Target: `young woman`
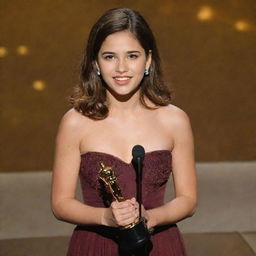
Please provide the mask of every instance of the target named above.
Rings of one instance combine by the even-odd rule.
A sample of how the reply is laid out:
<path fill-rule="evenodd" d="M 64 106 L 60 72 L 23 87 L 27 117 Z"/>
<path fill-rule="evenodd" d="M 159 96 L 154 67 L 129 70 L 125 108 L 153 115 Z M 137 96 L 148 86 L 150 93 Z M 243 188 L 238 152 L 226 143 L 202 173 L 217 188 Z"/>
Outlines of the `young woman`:
<path fill-rule="evenodd" d="M 131 151 L 134 145 L 140 144 L 144 147 L 146 152 L 143 164 L 142 193 L 143 207 L 143 215 L 147 221 L 147 228 L 155 228 L 150 238 L 152 245 L 147 255 L 175 255 L 180 256 L 185 255 L 183 243 L 176 222 L 193 215 L 196 205 L 196 183 L 192 133 L 188 117 L 182 110 L 175 106 L 170 104 L 171 97 L 162 80 L 159 57 L 154 37 L 147 23 L 139 13 L 130 9 L 121 8 L 108 10 L 96 23 L 90 33 L 84 58 L 81 67 L 81 81 L 72 98 L 73 108 L 64 115 L 60 125 L 56 141 L 56 151 L 53 175 L 52 196 L 52 209 L 54 214 L 58 219 L 79 225 L 74 230 L 70 243 L 68 252 L 68 256 L 97 255 L 111 256 L 118 255 L 124 255 L 118 249 L 116 238 L 117 227 L 124 227 L 138 220 L 138 204 L 135 199 L 136 189 L 135 172 L 131 163 L 132 156 Z M 104 190 L 98 176 L 100 162 L 113 169 L 117 177 L 118 183 L 126 200 L 121 203 L 109 198 Z M 167 181 L 172 171 L 175 188 L 175 198 L 164 204 L 164 194 Z M 84 204 L 75 199 L 75 192 L 79 176 L 83 192 Z"/>

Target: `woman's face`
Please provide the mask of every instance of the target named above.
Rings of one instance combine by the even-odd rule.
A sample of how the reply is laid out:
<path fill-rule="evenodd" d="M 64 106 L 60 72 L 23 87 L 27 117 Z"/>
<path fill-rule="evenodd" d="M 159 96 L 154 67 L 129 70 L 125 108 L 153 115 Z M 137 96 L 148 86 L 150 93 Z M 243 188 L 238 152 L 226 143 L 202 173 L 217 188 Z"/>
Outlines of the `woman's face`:
<path fill-rule="evenodd" d="M 145 68 L 149 68 L 151 61 L 151 54 L 149 54 L 147 58 L 144 50 L 138 41 L 131 32 L 124 30 L 126 31 L 117 32 L 112 34 L 108 36 L 102 44 L 98 54 L 97 63 L 96 62 L 97 67 L 100 71 L 103 79 L 107 85 L 110 90 L 119 95 L 126 95 L 136 91 L 144 75 Z"/>

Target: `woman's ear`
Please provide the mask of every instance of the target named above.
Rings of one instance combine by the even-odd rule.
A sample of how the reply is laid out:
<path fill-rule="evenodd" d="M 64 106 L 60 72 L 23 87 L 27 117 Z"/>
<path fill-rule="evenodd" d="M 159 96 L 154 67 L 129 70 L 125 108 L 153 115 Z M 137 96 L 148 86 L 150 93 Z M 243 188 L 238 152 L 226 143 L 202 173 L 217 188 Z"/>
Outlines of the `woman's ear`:
<path fill-rule="evenodd" d="M 96 68 L 96 72 L 99 77 L 101 74 L 99 66 L 97 60 L 96 62 L 95 60 L 94 65 Z"/>
<path fill-rule="evenodd" d="M 150 67 L 152 60 L 152 52 L 150 49 L 147 56 L 146 65 L 146 66 L 147 71 Z"/>
<path fill-rule="evenodd" d="M 95 66 L 97 71 L 100 70 L 99 67 L 97 60 L 95 60 L 94 63 Z"/>

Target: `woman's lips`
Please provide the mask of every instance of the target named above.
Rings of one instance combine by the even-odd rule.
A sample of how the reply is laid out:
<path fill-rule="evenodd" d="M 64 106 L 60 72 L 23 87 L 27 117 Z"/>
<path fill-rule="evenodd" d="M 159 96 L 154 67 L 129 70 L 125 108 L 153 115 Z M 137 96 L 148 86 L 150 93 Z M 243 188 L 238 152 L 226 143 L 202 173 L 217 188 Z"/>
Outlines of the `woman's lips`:
<path fill-rule="evenodd" d="M 116 76 L 114 77 L 113 77 L 116 84 L 120 85 L 124 85 L 128 84 L 130 80 L 132 77 L 128 76 Z"/>

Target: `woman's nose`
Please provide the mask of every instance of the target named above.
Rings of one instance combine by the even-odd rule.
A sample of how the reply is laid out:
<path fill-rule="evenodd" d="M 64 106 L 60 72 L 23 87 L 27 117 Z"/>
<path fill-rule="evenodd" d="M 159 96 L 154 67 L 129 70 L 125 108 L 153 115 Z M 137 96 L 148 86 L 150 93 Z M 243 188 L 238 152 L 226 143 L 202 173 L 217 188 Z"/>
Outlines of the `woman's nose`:
<path fill-rule="evenodd" d="M 120 59 L 117 61 L 116 70 L 116 71 L 120 73 L 124 73 L 124 72 L 128 71 L 127 68 L 127 64 L 125 59 Z"/>

